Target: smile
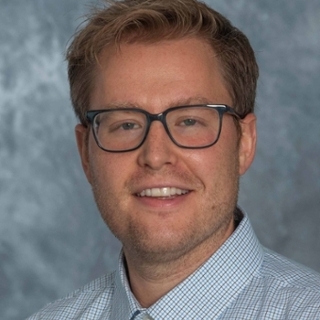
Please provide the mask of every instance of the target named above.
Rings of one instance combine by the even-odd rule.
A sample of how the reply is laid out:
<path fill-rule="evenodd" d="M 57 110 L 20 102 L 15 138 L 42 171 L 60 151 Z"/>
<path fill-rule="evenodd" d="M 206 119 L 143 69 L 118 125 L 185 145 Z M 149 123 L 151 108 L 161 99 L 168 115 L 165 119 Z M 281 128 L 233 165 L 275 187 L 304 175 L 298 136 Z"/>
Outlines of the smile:
<path fill-rule="evenodd" d="M 142 197 L 169 197 L 179 195 L 183 195 L 189 193 L 189 192 L 190 191 L 181 189 L 174 187 L 165 187 L 163 188 L 154 188 L 146 189 L 141 192 L 137 194 L 137 196 Z"/>

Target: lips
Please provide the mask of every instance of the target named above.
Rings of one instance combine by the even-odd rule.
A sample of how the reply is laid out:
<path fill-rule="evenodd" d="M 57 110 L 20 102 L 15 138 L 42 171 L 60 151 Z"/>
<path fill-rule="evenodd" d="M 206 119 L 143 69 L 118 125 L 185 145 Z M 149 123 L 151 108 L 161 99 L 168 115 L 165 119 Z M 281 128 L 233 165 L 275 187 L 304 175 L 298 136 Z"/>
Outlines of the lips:
<path fill-rule="evenodd" d="M 186 194 L 190 191 L 182 189 L 175 187 L 163 187 L 161 188 L 151 188 L 145 189 L 138 193 L 137 196 L 142 197 L 153 197 L 157 198 L 162 197 L 167 197 L 178 196 Z"/>

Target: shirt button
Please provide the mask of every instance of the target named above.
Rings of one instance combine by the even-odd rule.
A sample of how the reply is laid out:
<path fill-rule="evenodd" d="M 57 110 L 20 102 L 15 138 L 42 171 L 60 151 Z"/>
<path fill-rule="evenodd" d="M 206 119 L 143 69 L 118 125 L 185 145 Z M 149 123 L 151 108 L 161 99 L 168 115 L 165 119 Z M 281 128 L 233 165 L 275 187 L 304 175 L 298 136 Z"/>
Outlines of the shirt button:
<path fill-rule="evenodd" d="M 144 314 L 142 318 L 142 320 L 154 320 L 150 315 L 146 314 Z"/>

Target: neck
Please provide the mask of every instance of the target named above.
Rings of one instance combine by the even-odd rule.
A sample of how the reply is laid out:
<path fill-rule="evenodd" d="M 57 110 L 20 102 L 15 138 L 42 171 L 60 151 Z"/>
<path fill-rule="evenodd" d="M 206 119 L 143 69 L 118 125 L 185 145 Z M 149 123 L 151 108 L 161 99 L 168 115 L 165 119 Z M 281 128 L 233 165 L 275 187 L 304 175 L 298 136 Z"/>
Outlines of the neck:
<path fill-rule="evenodd" d="M 233 228 L 225 237 L 218 242 L 215 240 L 209 239 L 190 252 L 177 258 L 162 262 L 157 261 L 155 262 L 149 261 L 140 257 L 136 254 L 130 254 L 131 251 L 124 249 L 124 254 L 126 259 L 127 269 L 127 274 L 131 289 L 135 297 L 143 308 L 148 308 L 189 276 L 210 258 L 213 253 L 215 253 L 230 235 L 233 230 Z"/>

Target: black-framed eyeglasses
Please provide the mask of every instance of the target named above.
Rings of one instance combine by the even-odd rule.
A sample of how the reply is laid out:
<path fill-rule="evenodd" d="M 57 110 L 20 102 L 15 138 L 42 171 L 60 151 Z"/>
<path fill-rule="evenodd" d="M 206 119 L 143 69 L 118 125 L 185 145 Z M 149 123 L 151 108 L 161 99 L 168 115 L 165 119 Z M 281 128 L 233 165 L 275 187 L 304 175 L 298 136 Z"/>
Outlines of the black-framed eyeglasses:
<path fill-rule="evenodd" d="M 142 109 L 136 108 L 121 108 L 97 110 L 88 111 L 86 115 L 88 122 L 91 124 L 94 137 L 97 144 L 101 149 L 110 152 L 123 152 L 132 151 L 140 147 L 144 142 L 147 137 L 152 121 L 160 121 L 163 125 L 170 139 L 178 146 L 182 148 L 195 149 L 207 148 L 213 145 L 218 141 L 221 131 L 223 115 L 227 113 L 239 119 L 243 118 L 233 109 L 227 105 L 213 104 L 202 105 L 193 105 L 172 107 L 158 114 L 152 114 Z"/>

